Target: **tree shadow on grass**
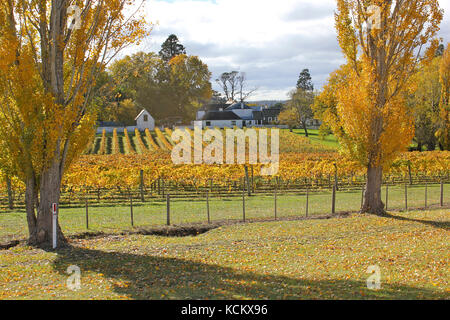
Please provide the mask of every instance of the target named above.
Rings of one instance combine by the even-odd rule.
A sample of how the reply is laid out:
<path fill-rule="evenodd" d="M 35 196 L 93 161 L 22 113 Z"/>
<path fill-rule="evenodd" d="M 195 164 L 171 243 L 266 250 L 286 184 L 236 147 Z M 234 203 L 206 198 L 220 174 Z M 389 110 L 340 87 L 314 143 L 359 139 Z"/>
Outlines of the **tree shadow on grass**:
<path fill-rule="evenodd" d="M 74 265 L 80 267 L 82 274 L 88 272 L 97 272 L 114 281 L 127 282 L 128 286 L 114 286 L 114 290 L 117 294 L 138 300 L 151 299 L 287 299 L 443 299 L 442 293 L 426 289 L 404 286 L 395 286 L 382 284 L 382 289 L 378 291 L 367 290 L 366 281 L 330 280 L 316 281 L 292 278 L 283 276 L 265 275 L 244 271 L 240 271 L 232 268 L 206 264 L 187 260 L 118 252 L 107 252 L 76 247 L 71 247 L 60 251 L 53 267 L 59 272 L 66 275 L 67 266 Z"/>
<path fill-rule="evenodd" d="M 450 221 L 439 221 L 425 220 L 410 218 L 404 216 L 394 215 L 390 213 L 386 213 L 384 216 L 388 218 L 394 219 L 396 220 L 414 222 L 420 223 L 431 226 L 436 228 L 440 228 L 446 230 L 450 230 Z"/>

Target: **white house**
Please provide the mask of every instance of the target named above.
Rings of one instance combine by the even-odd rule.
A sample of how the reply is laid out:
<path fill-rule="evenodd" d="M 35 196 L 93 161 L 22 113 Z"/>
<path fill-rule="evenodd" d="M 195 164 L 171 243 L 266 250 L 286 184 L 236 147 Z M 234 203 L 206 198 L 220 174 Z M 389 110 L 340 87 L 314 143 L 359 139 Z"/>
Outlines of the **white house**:
<path fill-rule="evenodd" d="M 155 121 L 154 119 L 147 110 L 143 109 L 135 119 L 137 126 L 138 130 L 141 131 L 145 131 L 145 129 L 150 129 L 148 130 L 153 131 L 155 128 Z"/>
<path fill-rule="evenodd" d="M 202 121 L 203 125 L 203 128 L 210 128 L 214 127 L 223 128 L 231 128 L 235 127 L 242 128 L 244 127 L 263 126 L 263 118 L 262 107 L 251 107 L 243 103 L 235 103 L 233 104 L 215 104 L 204 106 L 197 114 L 197 121 Z"/>
<path fill-rule="evenodd" d="M 224 128 L 231 128 L 235 127 L 242 128 L 244 127 L 244 120 L 231 111 L 221 111 L 217 112 L 209 112 L 204 115 L 201 121 L 203 129 L 208 128 L 215 128 L 215 127 L 223 129 Z"/>

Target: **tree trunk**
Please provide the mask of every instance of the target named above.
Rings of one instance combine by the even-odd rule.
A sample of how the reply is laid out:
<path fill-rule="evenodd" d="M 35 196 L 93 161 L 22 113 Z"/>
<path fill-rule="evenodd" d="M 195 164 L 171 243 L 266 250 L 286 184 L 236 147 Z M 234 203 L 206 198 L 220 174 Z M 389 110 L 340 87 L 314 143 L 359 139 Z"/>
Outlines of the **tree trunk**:
<path fill-rule="evenodd" d="M 30 229 L 30 233 L 29 244 L 41 247 L 47 247 L 51 246 L 53 237 L 52 230 L 53 223 L 52 218 L 52 204 L 54 203 L 59 204 L 60 196 L 61 174 L 59 163 L 58 161 L 54 161 L 50 167 L 44 172 L 41 179 L 39 192 L 40 196 L 39 203 L 37 206 L 37 215 L 36 222 L 33 228 Z M 58 246 L 64 245 L 67 242 L 62 232 L 58 221 L 57 224 L 57 238 Z"/>
<path fill-rule="evenodd" d="M 364 196 L 364 200 L 363 205 L 361 209 L 361 213 L 369 213 L 374 214 L 381 215 L 385 213 L 385 206 L 381 198 L 382 174 L 382 167 L 373 167 L 369 165 L 367 172 L 367 179 Z"/>
<path fill-rule="evenodd" d="M 419 141 L 418 144 L 417 150 L 418 149 L 417 151 L 422 152 L 423 147 L 422 142 Z"/>
<path fill-rule="evenodd" d="M 306 121 L 302 121 L 303 127 L 305 132 L 305 136 L 308 137 L 309 137 L 308 130 L 307 131 Z"/>
<path fill-rule="evenodd" d="M 8 176 L 6 179 L 7 188 L 8 200 L 8 206 L 10 210 L 13 210 L 14 208 L 14 202 L 12 189 L 11 180 Z"/>
<path fill-rule="evenodd" d="M 26 207 L 27 219 L 29 234 L 29 239 L 31 239 L 36 233 L 36 225 L 37 221 L 35 212 L 35 208 L 37 204 L 36 198 L 37 199 L 35 180 L 34 178 L 29 178 L 26 183 L 25 202 Z"/>

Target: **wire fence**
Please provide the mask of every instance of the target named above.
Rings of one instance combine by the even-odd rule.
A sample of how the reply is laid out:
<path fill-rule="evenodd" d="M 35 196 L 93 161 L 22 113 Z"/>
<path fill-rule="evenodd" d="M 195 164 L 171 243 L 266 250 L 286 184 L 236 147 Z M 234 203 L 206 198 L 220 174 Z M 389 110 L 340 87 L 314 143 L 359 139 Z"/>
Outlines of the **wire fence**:
<path fill-rule="evenodd" d="M 62 226 L 69 235 L 87 231 L 107 231 L 135 227 L 149 227 L 167 225 L 179 225 L 197 223 L 210 223 L 231 220 L 243 221 L 265 219 L 273 220 L 300 217 L 308 217 L 338 213 L 359 211 L 362 204 L 364 190 L 362 185 L 350 187 L 339 184 L 321 188 L 316 187 L 312 184 L 305 185 L 304 188 L 283 190 L 279 180 L 273 189 L 260 192 L 248 188 L 248 184 L 242 183 L 240 193 L 223 194 L 206 189 L 190 197 L 172 195 L 173 189 L 166 189 L 163 197 L 161 187 L 159 196 L 157 190 L 151 196 L 149 190 L 145 189 L 142 197 L 141 188 L 123 190 L 114 195 L 109 195 L 102 189 L 99 196 L 94 189 L 87 193 L 72 195 L 71 201 L 62 202 L 59 209 L 59 218 Z M 448 207 L 450 203 L 449 195 L 450 183 L 443 180 L 439 182 L 383 184 L 382 197 L 389 211 L 398 210 L 407 211 L 411 209 Z M 16 211 L 24 225 L 12 226 L 19 232 L 26 229 L 26 220 L 24 210 Z"/>

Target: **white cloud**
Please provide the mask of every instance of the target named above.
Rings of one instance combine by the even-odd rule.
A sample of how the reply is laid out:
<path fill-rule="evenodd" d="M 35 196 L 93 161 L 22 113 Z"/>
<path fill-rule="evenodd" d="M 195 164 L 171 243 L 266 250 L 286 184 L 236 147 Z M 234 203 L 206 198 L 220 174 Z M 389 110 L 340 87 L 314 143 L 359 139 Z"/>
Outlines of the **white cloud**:
<path fill-rule="evenodd" d="M 253 99 L 285 99 L 288 91 L 295 86 L 300 71 L 304 68 L 310 68 L 316 88 L 320 88 L 330 73 L 338 67 L 343 61 L 336 39 L 333 14 L 336 6 L 334 0 L 218 0 L 214 1 L 202 0 L 150 0 L 146 2 L 145 12 L 148 20 L 157 24 L 151 36 L 140 49 L 151 51 L 159 51 L 161 43 L 173 32 L 186 47 L 189 54 L 197 55 L 208 64 L 213 74 L 213 79 L 217 78 L 222 72 L 234 70 L 245 71 L 252 87 L 260 88 Z M 448 17 L 446 13 L 441 34 L 448 42 L 450 38 Z M 441 1 L 441 6 L 450 13 L 450 0 Z"/>

